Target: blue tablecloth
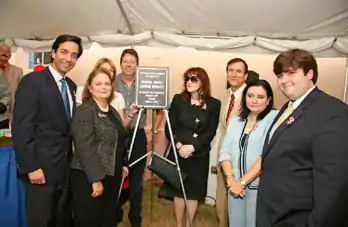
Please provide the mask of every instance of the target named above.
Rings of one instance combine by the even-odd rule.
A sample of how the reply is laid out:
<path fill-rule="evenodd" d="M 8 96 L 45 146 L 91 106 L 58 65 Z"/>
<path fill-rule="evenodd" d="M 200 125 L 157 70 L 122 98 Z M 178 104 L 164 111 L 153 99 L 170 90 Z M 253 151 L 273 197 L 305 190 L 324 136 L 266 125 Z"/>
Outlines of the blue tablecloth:
<path fill-rule="evenodd" d="M 24 188 L 21 181 L 17 177 L 17 172 L 15 154 L 12 146 L 0 147 L 0 227 L 25 227 L 25 195 Z"/>

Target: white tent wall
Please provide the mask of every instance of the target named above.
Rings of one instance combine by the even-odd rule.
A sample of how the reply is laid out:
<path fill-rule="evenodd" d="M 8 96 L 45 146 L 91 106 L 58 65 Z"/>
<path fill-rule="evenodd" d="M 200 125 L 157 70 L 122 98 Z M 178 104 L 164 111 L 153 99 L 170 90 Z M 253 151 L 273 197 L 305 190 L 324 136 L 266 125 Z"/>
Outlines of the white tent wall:
<path fill-rule="evenodd" d="M 276 86 L 272 70 L 273 62 L 277 54 L 271 54 L 267 55 L 259 54 L 237 53 L 232 53 L 209 51 L 198 51 L 192 48 L 179 47 L 173 48 L 134 46 L 138 52 L 140 57 L 140 64 L 146 66 L 161 66 L 170 68 L 170 98 L 175 93 L 179 92 L 181 88 L 181 77 L 183 73 L 188 67 L 195 66 L 200 66 L 206 69 L 211 77 L 212 89 L 214 96 L 219 96 L 223 90 L 220 88 L 225 87 L 226 79 L 225 65 L 228 60 L 235 57 L 243 57 L 248 63 L 250 68 L 258 72 L 262 77 L 267 79 L 271 83 L 276 95 L 276 106 L 279 107 L 285 100 Z M 319 66 L 319 86 L 332 95 L 342 100 L 344 99 L 344 89 L 347 59 L 344 57 L 336 58 L 317 58 Z M 83 85 L 88 74 L 98 59 L 102 57 L 108 57 L 115 61 L 117 67 L 117 71 L 120 72 L 119 63 L 119 58 L 124 47 L 116 47 L 102 48 L 98 43 L 93 43 L 90 48 L 86 50 L 78 61 L 75 68 L 68 75 L 79 85 Z M 33 69 L 28 69 L 29 61 L 29 54 L 21 48 L 14 51 L 12 62 L 21 67 L 28 73 Z"/>
<path fill-rule="evenodd" d="M 276 107 L 279 108 L 286 100 L 279 90 L 276 84 L 276 79 L 272 72 L 272 65 L 276 55 L 268 55 L 237 53 L 228 53 L 208 51 L 198 51 L 192 48 L 186 48 L 182 47 L 176 48 L 145 47 L 137 46 L 133 47 L 138 51 L 140 58 L 140 65 L 147 66 L 160 66 L 169 67 L 170 75 L 170 100 L 174 94 L 180 92 L 182 87 L 182 74 L 188 68 L 194 66 L 200 66 L 206 69 L 211 79 L 213 97 L 219 97 L 225 89 L 226 83 L 226 76 L 225 67 L 228 60 L 235 57 L 241 57 L 247 61 L 251 69 L 259 73 L 261 77 L 268 80 L 271 84 L 274 90 Z M 320 88 L 343 101 L 345 93 L 344 91 L 346 78 L 347 62 L 347 58 L 318 58 L 319 70 L 320 71 L 318 84 Z M 123 48 L 104 48 L 95 43 L 87 50 L 86 49 L 78 61 L 75 68 L 68 74 L 79 86 L 83 85 L 89 73 L 98 59 L 102 57 L 108 57 L 115 61 L 117 68 L 117 72 L 120 72 L 119 63 L 119 59 Z M 19 48 L 14 54 L 14 63 L 24 68 L 28 68 L 29 57 L 28 53 Z M 216 184 L 216 176 L 210 173 L 208 183 L 208 196 L 215 198 Z M 210 165 L 215 166 L 217 161 L 216 150 L 216 146 L 214 145 L 211 152 Z M 165 142 L 159 139 L 155 145 L 155 149 L 164 149 Z M 147 128 L 151 128 L 151 113 L 148 114 Z M 26 69 L 25 72 L 29 72 L 33 69 Z M 212 202 L 211 199 L 206 202 Z M 162 124 L 161 128 L 165 127 Z"/>
<path fill-rule="evenodd" d="M 199 38 L 160 32 L 146 32 L 132 36 L 130 35 L 117 34 L 99 35 L 87 37 L 82 37 L 84 48 L 89 48 L 93 41 L 104 47 L 115 47 L 137 45 L 157 47 L 185 47 L 194 48 L 198 50 L 206 50 L 224 52 L 269 54 L 272 54 L 294 48 L 300 48 L 308 51 L 319 57 L 344 57 L 348 55 L 348 36 L 336 38 L 332 37 L 308 40 L 291 40 L 271 39 L 251 36 L 222 38 L 218 37 L 203 37 Z M 5 42 L 15 50 L 21 46 L 25 51 L 36 52 L 50 50 L 54 40 L 47 40 L 43 41 L 20 39 L 6 39 Z"/>

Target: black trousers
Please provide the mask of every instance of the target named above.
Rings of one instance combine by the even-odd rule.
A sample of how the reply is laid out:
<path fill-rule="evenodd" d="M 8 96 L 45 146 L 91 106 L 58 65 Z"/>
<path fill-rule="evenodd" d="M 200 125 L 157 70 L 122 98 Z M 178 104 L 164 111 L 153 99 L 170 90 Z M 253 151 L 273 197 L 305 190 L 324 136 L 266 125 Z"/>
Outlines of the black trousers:
<path fill-rule="evenodd" d="M 130 203 L 130 210 L 128 216 L 132 227 L 140 227 L 142 222 L 141 211 L 142 213 L 142 198 L 143 190 L 142 185 L 143 179 L 143 175 L 146 163 L 146 158 L 145 158 L 130 168 L 129 179 L 129 189 L 122 192 L 120 200 L 118 204 L 117 213 L 117 219 L 118 217 L 117 223 L 122 222 L 123 215 L 123 211 L 122 207 L 129 199 Z M 137 160 L 147 152 L 147 140 L 146 135 L 144 129 L 139 129 L 136 136 L 131 157 L 130 164 Z M 133 137 L 133 132 L 129 132 L 128 136 L 131 141 L 132 135 Z"/>
<path fill-rule="evenodd" d="M 82 171 L 73 169 L 71 173 L 71 177 L 73 196 L 74 217 L 75 227 L 115 227 L 117 222 L 116 221 L 116 204 L 118 195 L 118 191 L 120 184 L 120 180 L 119 176 L 107 176 L 102 181 L 104 189 L 103 193 L 99 197 L 93 198 L 91 195 L 93 191 L 92 184 L 88 180 L 86 174 Z"/>
<path fill-rule="evenodd" d="M 9 120 L 8 119 L 6 120 L 0 121 L 0 129 L 8 129 L 9 127 Z"/>
<path fill-rule="evenodd" d="M 37 185 L 29 183 L 28 177 L 23 177 L 22 180 L 24 184 L 26 191 L 26 213 L 27 227 L 70 227 L 72 220 L 71 197 L 70 189 L 69 184 L 69 173 L 67 172 L 65 180 L 60 184 L 52 185 Z"/>

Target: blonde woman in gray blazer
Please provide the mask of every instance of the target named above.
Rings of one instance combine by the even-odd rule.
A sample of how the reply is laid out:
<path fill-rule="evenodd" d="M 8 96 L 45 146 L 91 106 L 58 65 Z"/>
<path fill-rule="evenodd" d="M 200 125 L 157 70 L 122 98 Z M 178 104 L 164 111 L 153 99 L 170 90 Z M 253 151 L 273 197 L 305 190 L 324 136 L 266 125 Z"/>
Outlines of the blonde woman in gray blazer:
<path fill-rule="evenodd" d="M 243 92 L 241 104 L 241 113 L 230 120 L 222 147 L 221 154 L 219 159 L 228 187 L 229 192 L 228 201 L 229 226 L 244 227 L 255 227 L 256 223 L 255 219 L 256 215 L 256 203 L 258 183 L 258 178 L 261 168 L 261 157 L 260 157 L 267 132 L 277 114 L 278 111 L 273 110 L 273 93 L 271 87 L 267 81 L 263 80 L 258 80 L 248 85 Z"/>

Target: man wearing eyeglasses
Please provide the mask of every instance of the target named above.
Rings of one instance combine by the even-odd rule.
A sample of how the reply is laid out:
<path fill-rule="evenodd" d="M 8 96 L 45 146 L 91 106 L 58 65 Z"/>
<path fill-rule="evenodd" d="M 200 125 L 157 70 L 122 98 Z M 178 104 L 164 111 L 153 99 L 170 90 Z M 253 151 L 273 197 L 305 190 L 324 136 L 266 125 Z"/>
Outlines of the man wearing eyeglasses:
<path fill-rule="evenodd" d="M 220 114 L 219 125 L 216 136 L 217 149 L 218 153 L 217 155 L 218 161 L 220 154 L 221 146 L 226 133 L 226 130 L 229 120 L 238 114 L 241 100 L 242 93 L 246 85 L 245 82 L 247 78 L 248 74 L 248 65 L 243 59 L 239 58 L 235 58 L 230 60 L 227 64 L 226 70 L 227 74 L 227 79 L 230 86 L 226 91 L 220 98 L 221 102 L 221 107 Z M 217 181 L 216 202 L 216 210 L 218 221 L 218 227 L 228 227 L 228 208 L 227 204 L 228 200 L 227 195 L 226 181 L 219 165 L 217 168 L 217 175 L 218 183 Z"/>
<path fill-rule="evenodd" d="M 10 128 L 9 127 L 9 121 L 7 112 L 8 112 L 10 100 L 10 93 L 8 84 L 5 76 L 3 72 L 1 70 L 0 73 L 0 129 Z"/>
<path fill-rule="evenodd" d="M 5 43 L 0 43 L 0 71 L 2 71 L 7 80 L 8 86 L 10 93 L 10 104 L 7 111 L 8 117 L 11 122 L 12 118 L 12 114 L 14 103 L 14 96 L 18 85 L 23 76 L 23 70 L 19 67 L 16 66 L 9 63 L 9 61 L 12 55 L 11 52 L 11 48 Z"/>

